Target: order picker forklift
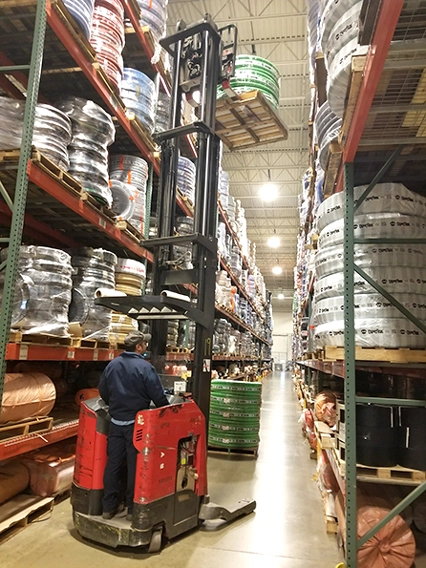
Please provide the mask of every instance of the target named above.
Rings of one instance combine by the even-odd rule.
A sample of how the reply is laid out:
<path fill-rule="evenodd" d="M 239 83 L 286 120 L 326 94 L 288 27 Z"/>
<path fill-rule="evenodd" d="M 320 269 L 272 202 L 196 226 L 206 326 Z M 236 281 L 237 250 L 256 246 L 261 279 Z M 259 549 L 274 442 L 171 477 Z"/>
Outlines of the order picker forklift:
<path fill-rule="evenodd" d="M 165 359 L 168 320 L 190 319 L 196 323 L 194 358 L 191 377 L 187 390 L 192 393 L 193 400 L 181 400 L 166 407 L 141 411 L 136 416 L 133 441 L 138 451 L 132 522 L 116 517 L 110 520 L 102 519 L 103 474 L 107 459 L 106 448 L 109 423 L 108 410 L 100 399 L 82 402 L 78 434 L 75 471 L 71 498 L 75 526 L 83 537 L 111 546 L 148 546 L 150 552 L 161 550 L 163 536 L 170 539 L 195 528 L 205 521 L 216 519 L 229 521 L 252 512 L 257 504 L 252 500 L 243 500 L 227 509 L 209 501 L 207 486 L 207 426 L 209 411 L 213 331 L 215 306 L 215 275 L 217 267 L 217 196 L 220 142 L 214 130 L 217 85 L 221 83 L 226 89 L 234 70 L 237 31 L 234 25 L 219 30 L 207 14 L 203 21 L 188 27 L 180 21 L 176 33 L 162 40 L 161 44 L 173 57 L 174 69 L 169 130 L 160 135 L 162 157 L 158 198 L 158 236 L 141 244 L 154 250 L 153 279 L 153 295 L 99 298 L 96 302 L 141 321 L 152 321 L 152 361 L 159 372 Z M 197 149 L 194 230 L 190 235 L 175 236 L 176 177 L 179 151 L 184 137 L 197 132 Z M 173 262 L 173 246 L 192 246 L 192 269 L 177 270 Z M 181 125 L 181 102 L 184 96 L 196 107 L 197 120 L 190 125 Z M 182 286 L 193 289 L 195 300 L 182 294 Z"/>

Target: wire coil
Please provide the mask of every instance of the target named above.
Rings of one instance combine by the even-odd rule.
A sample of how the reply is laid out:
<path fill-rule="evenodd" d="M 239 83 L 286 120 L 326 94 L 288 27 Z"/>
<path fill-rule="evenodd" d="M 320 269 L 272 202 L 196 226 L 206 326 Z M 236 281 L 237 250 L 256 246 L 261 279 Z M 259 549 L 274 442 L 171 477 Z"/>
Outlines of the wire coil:
<path fill-rule="evenodd" d="M 90 38 L 92 20 L 95 0 L 63 0 L 66 7 L 77 23 L 81 29 L 85 37 L 89 40 Z"/>

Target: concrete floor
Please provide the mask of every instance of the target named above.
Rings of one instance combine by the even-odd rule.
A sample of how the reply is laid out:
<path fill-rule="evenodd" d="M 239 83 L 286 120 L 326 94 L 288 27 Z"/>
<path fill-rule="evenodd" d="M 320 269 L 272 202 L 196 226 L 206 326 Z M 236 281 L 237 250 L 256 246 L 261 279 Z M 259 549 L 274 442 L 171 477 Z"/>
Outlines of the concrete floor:
<path fill-rule="evenodd" d="M 69 499 L 57 505 L 49 519 L 34 523 L 0 546 L 0 568 L 81 568 L 129 568 L 143 565 L 150 568 L 229 568 L 334 568 L 342 559 L 334 535 L 326 535 L 320 494 L 314 481 L 315 462 L 309 459 L 309 450 L 302 437 L 298 419 L 300 414 L 289 375 L 274 373 L 264 381 L 260 449 L 258 458 L 230 455 L 210 455 L 208 462 L 210 496 L 212 501 L 225 505 L 229 505 L 245 497 L 257 499 L 256 512 L 216 531 L 200 529 L 184 536 L 167 545 L 161 553 L 150 556 L 133 549 L 115 551 L 82 541 L 73 528 Z"/>

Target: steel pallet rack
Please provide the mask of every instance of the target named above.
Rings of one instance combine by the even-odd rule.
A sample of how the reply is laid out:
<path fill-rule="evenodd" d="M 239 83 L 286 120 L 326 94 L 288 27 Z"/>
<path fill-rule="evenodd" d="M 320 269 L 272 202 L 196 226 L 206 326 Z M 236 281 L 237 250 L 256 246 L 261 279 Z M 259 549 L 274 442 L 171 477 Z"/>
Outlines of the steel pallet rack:
<path fill-rule="evenodd" d="M 344 377 L 346 436 L 346 483 L 341 485 L 346 494 L 346 568 L 357 568 L 357 551 L 388 522 L 426 490 L 426 481 L 419 485 L 374 527 L 361 537 L 357 539 L 357 512 L 356 403 L 416 406 L 426 406 L 426 400 L 414 400 L 356 396 L 355 370 L 369 366 L 386 367 L 385 363 L 357 360 L 360 355 L 355 349 L 354 316 L 354 272 L 360 275 L 424 333 L 426 326 L 413 316 L 380 286 L 369 278 L 354 262 L 354 245 L 372 243 L 425 243 L 425 239 L 355 239 L 353 232 L 355 210 L 379 181 L 392 181 L 396 178 L 413 189 L 422 189 L 421 165 L 426 160 L 424 129 L 426 114 L 423 98 L 419 105 L 418 92 L 422 89 L 426 55 L 424 19 L 426 14 L 426 4 L 406 0 L 384 0 L 380 3 L 369 0 L 365 0 L 361 14 L 360 43 L 369 46 L 367 55 L 362 62 L 362 69 L 353 71 L 340 140 L 341 152 L 340 162 L 328 181 L 328 186 L 337 191 L 344 190 L 345 213 L 344 266 L 345 287 L 344 302 L 345 336 L 344 360 L 339 362 L 306 360 L 298 362 L 301 366 Z M 353 187 L 365 184 L 369 187 L 354 207 Z M 424 361 L 424 352 L 416 362 L 415 356 L 410 367 L 410 373 Z M 403 363 L 398 361 L 398 372 L 404 368 Z"/>

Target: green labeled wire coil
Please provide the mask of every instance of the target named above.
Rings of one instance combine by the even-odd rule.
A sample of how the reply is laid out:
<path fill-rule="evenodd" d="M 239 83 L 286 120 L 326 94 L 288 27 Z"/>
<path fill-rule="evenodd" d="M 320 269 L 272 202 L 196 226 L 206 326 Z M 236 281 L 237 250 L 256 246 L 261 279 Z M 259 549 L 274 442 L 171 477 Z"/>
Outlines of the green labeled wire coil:
<path fill-rule="evenodd" d="M 257 448 L 259 441 L 261 394 L 262 386 L 261 382 L 249 382 L 217 379 L 212 381 L 211 388 L 211 399 L 209 425 L 209 434 L 208 443 L 212 446 L 233 449 L 250 449 Z"/>
<path fill-rule="evenodd" d="M 254 55 L 246 54 L 244 55 L 237 55 L 235 66 L 235 75 L 231 78 L 230 83 L 231 87 L 237 94 L 241 94 L 255 90 L 261 91 L 273 107 L 277 109 L 279 105 L 279 74 L 278 70 L 272 63 L 265 59 Z M 221 87 L 218 87 L 218 99 L 226 95 Z"/>

